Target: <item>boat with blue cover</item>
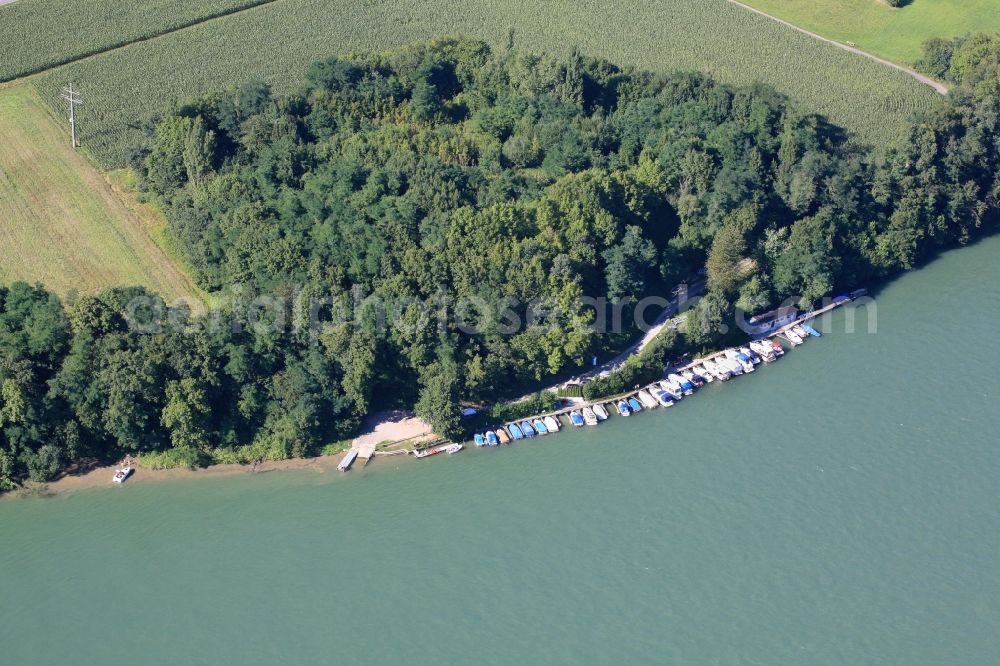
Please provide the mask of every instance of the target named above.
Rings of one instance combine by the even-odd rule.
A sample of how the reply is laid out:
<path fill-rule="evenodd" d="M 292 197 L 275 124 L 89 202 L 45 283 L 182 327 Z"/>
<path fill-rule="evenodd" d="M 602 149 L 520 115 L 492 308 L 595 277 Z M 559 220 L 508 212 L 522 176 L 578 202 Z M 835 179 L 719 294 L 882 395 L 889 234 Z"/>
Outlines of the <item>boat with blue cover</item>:
<path fill-rule="evenodd" d="M 569 416 L 572 424 L 577 427 L 581 427 L 586 423 L 582 415 L 579 411 L 573 410 L 575 411 L 570 412 Z"/>
<path fill-rule="evenodd" d="M 670 394 L 665 391 L 661 389 L 651 389 L 651 392 L 656 399 L 662 406 L 667 407 L 674 405 L 674 401 Z"/>
<path fill-rule="evenodd" d="M 485 446 L 486 442 L 484 436 L 477 432 L 474 436 L 474 441 L 476 446 L 479 447 Z"/>
<path fill-rule="evenodd" d="M 489 446 L 493 447 L 498 446 L 500 442 L 496 433 L 492 431 L 486 431 L 486 441 Z"/>
<path fill-rule="evenodd" d="M 821 333 L 814 328 L 807 324 L 804 323 L 799 326 L 807 333 L 813 337 L 822 337 Z"/>
<path fill-rule="evenodd" d="M 629 416 L 631 413 L 629 406 L 624 400 L 621 400 L 616 403 L 616 407 L 618 411 L 621 416 Z"/>
<path fill-rule="evenodd" d="M 534 429 L 530 423 L 526 420 L 519 424 L 522 431 L 526 438 L 530 438 L 535 437 L 536 433 Z"/>
<path fill-rule="evenodd" d="M 677 383 L 669 380 L 663 380 L 659 382 L 660 388 L 668 393 L 676 402 L 683 398 L 683 390 Z"/>
<path fill-rule="evenodd" d="M 518 425 L 514 423 L 512 423 L 507 426 L 508 431 L 515 441 L 523 439 L 524 435 Z"/>
<path fill-rule="evenodd" d="M 535 430 L 539 435 L 543 435 L 548 434 L 548 429 L 542 419 L 535 419 L 532 423 Z"/>
<path fill-rule="evenodd" d="M 638 399 L 634 397 L 630 397 L 627 401 L 629 408 L 634 412 L 638 412 L 643 410 L 641 403 Z"/>
<path fill-rule="evenodd" d="M 739 349 L 740 352 L 749 358 L 754 365 L 758 365 L 762 362 L 762 358 L 753 350 L 749 347 L 745 346 L 741 346 Z"/>
<path fill-rule="evenodd" d="M 696 387 L 700 387 L 704 386 L 706 382 L 705 378 L 698 374 L 692 369 L 688 369 L 679 373 L 682 377 L 692 383 Z"/>
<path fill-rule="evenodd" d="M 695 387 L 693 383 L 681 376 L 675 373 L 671 373 L 667 379 L 680 387 L 684 395 L 688 396 L 693 394 Z"/>

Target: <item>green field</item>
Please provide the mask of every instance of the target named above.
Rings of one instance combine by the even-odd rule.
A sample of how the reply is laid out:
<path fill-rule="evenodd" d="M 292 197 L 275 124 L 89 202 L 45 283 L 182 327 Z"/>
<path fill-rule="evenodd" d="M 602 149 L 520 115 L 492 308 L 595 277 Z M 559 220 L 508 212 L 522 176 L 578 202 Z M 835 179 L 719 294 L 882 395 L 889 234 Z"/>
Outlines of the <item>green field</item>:
<path fill-rule="evenodd" d="M 555 0 L 544 3 L 526 0 L 381 0 L 281 0 L 52 70 L 31 80 L 52 108 L 60 108 L 59 91 L 70 80 L 79 87 L 87 103 L 81 118 L 83 140 L 103 167 L 123 165 L 128 149 L 141 141 L 144 122 L 179 99 L 257 78 L 269 80 L 279 92 L 292 90 L 302 81 L 306 66 L 317 59 L 344 52 L 382 49 L 446 33 L 462 33 L 503 45 L 512 27 L 518 47 L 564 53 L 577 46 L 589 54 L 608 58 L 618 63 L 663 71 L 692 70 L 710 73 L 722 81 L 739 84 L 763 82 L 792 97 L 804 110 L 820 112 L 872 143 L 885 143 L 898 137 L 911 113 L 930 104 L 937 94 L 902 73 L 835 48 L 722 0 L 661 0 L 653 3 L 636 0 Z"/>
<path fill-rule="evenodd" d="M 21 85 L 0 90 L 0 281 L 22 280 L 41 283 L 61 295 L 73 289 L 88 294 L 108 286 L 141 285 L 157 291 L 170 301 L 181 296 L 198 298 L 190 282 L 153 239 L 162 222 L 148 209 L 119 195 L 82 155 L 71 150 L 67 134 L 59 127 L 35 92 L 29 86 Z"/>
<path fill-rule="evenodd" d="M 995 32 L 1000 30 L 1000 0 L 916 0 L 901 8 L 893 8 L 881 0 L 741 0 L 746 4 L 818 34 L 844 43 L 850 42 L 862 49 L 890 60 L 904 64 L 912 64 L 920 57 L 922 42 L 933 37 L 949 38 L 973 32 Z"/>
<path fill-rule="evenodd" d="M 0 82 L 36 72 L 52 66 L 136 40 L 148 38 L 201 20 L 272 0 L 150 0 L 140 3 L 123 3 L 118 0 L 19 0 L 0 9 Z"/>

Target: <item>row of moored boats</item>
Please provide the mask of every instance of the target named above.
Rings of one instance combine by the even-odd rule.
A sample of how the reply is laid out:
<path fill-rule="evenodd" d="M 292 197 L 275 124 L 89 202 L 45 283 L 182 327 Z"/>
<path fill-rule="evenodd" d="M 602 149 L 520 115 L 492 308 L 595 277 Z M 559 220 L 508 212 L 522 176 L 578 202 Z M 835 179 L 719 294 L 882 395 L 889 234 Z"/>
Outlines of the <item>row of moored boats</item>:
<path fill-rule="evenodd" d="M 697 388 L 715 381 L 727 381 L 733 377 L 752 372 L 758 364 L 772 362 L 785 353 L 782 345 L 777 340 L 758 340 L 737 348 L 729 349 L 711 358 L 669 375 L 664 379 L 638 391 L 635 395 L 614 401 L 614 410 L 623 417 L 644 410 L 670 406 L 684 397 L 692 395 Z M 550 415 L 506 424 L 498 430 L 474 434 L 474 441 L 477 446 L 498 446 L 515 441 L 558 432 L 561 427 L 557 416 Z M 571 424 L 577 427 L 594 426 L 608 418 L 608 411 L 602 403 L 570 411 L 567 415 Z M 784 330 L 782 334 L 796 347 L 809 337 L 820 337 L 820 333 L 806 324 L 799 324 Z"/>

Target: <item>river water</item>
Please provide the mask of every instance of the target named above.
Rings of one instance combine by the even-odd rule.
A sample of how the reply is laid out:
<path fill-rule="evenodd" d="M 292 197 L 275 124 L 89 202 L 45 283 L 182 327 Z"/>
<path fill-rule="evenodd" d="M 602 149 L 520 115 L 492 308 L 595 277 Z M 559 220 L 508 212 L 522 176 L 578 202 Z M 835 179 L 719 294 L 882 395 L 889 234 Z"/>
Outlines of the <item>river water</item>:
<path fill-rule="evenodd" d="M 856 309 L 855 334 L 845 333 L 848 311 L 841 309 L 829 320 L 829 332 L 750 376 L 712 385 L 674 407 L 514 446 L 425 460 L 381 460 L 346 475 L 301 471 L 128 485 L 50 498 L 0 501 L 0 661 L 5 664 L 550 663 L 803 664 L 987 664 L 1000 660 L 1000 362 L 997 351 L 1000 304 L 1000 236 L 944 256 L 877 294 L 877 334 L 866 332 L 870 310 Z"/>

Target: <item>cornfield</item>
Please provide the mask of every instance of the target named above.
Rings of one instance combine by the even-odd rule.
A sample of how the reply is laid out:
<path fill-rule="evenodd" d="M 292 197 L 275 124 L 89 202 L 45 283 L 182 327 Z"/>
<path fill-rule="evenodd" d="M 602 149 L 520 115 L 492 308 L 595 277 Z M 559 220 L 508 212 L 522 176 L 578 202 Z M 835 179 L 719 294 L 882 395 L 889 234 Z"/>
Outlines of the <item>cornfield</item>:
<path fill-rule="evenodd" d="M 20 0 L 0 10 L 0 82 L 41 71 L 50 67 L 138 40 L 144 39 L 216 16 L 274 0 L 159 0 L 140 3 L 123 3 L 119 0 Z"/>
<path fill-rule="evenodd" d="M 292 90 L 301 82 L 307 65 L 316 59 L 352 51 L 380 50 L 441 34 L 462 33 L 502 46 L 513 28 L 517 47 L 538 51 L 564 52 L 576 47 L 619 64 L 662 71 L 691 70 L 708 73 L 723 81 L 736 84 L 764 83 L 791 97 L 803 110 L 821 113 L 867 142 L 881 145 L 899 137 L 911 112 L 929 106 L 936 93 L 899 72 L 815 40 L 722 0 L 553 0 L 542 4 L 534 0 L 413 0 L 328 2 L 324 0 L 281 0 L 58 68 L 32 79 L 41 94 L 55 108 L 62 109 L 59 90 L 73 80 L 88 103 L 79 117 L 83 143 L 106 168 L 123 164 L 128 149 L 141 141 L 142 126 L 153 116 L 182 98 L 228 87 L 253 78 L 268 80 L 277 92 Z"/>

